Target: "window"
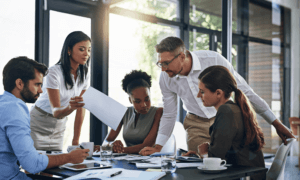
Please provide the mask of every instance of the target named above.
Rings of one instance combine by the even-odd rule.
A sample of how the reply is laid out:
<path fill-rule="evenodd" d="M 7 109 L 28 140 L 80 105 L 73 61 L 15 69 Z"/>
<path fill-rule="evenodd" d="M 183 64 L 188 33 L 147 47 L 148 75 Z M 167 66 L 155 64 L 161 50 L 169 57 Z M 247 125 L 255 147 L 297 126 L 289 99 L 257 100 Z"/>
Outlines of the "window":
<path fill-rule="evenodd" d="M 1 39 L 2 43 L 0 43 L 0 50 L 1 48 L 0 55 L 1 59 L 0 68 L 1 73 L 0 74 L 1 83 L 0 84 L 0 94 L 3 94 L 4 90 L 2 80 L 3 79 L 2 74 L 3 69 L 9 60 L 15 57 L 22 56 L 26 56 L 31 59 L 34 59 L 34 55 L 35 23 L 35 1 L 13 0 L 11 1 L 2 1 L 0 8 L 0 22 L 1 26 L 0 33 L 2 34 Z M 27 104 L 30 109 L 33 104 Z"/>
<path fill-rule="evenodd" d="M 191 25 L 207 28 L 208 29 L 221 31 L 222 29 L 222 0 L 206 0 L 202 1 L 196 0 L 190 0 L 190 16 L 189 14 L 190 19 L 189 21 Z"/>
<path fill-rule="evenodd" d="M 144 14 L 156 16 L 156 17 L 165 19 L 173 21 L 179 21 L 179 1 L 177 0 L 124 0 L 111 6 L 111 8 L 120 8 L 138 12 Z"/>
<path fill-rule="evenodd" d="M 162 106 L 162 97 L 159 85 L 159 75 L 161 71 L 156 65 L 157 58 L 155 48 L 154 46 L 159 43 L 160 40 L 168 36 L 176 36 L 178 29 L 166 26 L 144 22 L 121 16 L 113 14 L 110 14 L 110 33 L 109 69 L 109 96 L 126 106 L 131 106 L 131 105 L 128 99 L 128 95 L 122 90 L 121 82 L 125 75 L 135 69 L 144 71 L 152 76 L 151 99 L 152 106 Z M 122 28 L 122 33 L 118 32 Z"/>

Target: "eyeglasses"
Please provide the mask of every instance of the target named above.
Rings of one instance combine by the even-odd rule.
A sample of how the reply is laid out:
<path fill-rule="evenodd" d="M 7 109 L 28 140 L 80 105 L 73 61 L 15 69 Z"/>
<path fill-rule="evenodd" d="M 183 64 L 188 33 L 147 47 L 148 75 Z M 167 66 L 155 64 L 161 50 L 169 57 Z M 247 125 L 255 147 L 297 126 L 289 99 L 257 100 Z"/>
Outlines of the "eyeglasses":
<path fill-rule="evenodd" d="M 181 54 L 180 52 L 179 54 L 174 57 L 173 59 L 168 62 L 164 62 L 160 63 L 158 61 L 156 64 L 159 68 L 164 67 L 164 68 L 168 68 L 169 64 Z"/>

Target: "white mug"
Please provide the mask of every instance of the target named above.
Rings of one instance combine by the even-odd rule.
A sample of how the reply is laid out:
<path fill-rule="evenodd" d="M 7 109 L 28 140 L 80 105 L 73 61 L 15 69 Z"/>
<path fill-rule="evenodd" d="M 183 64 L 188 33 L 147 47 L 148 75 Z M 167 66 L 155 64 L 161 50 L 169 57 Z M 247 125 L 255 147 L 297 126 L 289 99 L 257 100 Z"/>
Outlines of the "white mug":
<path fill-rule="evenodd" d="M 212 170 L 216 170 L 220 168 L 220 167 L 224 167 L 226 164 L 226 160 L 221 160 L 221 158 L 213 157 L 207 157 L 209 158 L 204 158 L 203 161 L 204 166 L 208 169 Z M 220 164 L 223 162 L 224 162 L 224 164 Z"/>
<path fill-rule="evenodd" d="M 83 149 L 87 149 L 91 150 L 87 153 L 90 155 L 86 158 L 92 158 L 93 153 L 94 149 L 94 142 L 82 142 L 81 145 L 85 148 Z"/>

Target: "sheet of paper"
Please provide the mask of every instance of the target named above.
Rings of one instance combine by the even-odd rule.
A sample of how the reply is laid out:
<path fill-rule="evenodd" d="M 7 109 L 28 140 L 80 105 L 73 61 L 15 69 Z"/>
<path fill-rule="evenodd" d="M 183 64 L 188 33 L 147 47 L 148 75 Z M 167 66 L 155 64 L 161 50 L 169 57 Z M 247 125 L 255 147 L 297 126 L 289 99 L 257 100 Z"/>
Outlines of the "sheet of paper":
<path fill-rule="evenodd" d="M 203 165 L 203 163 L 176 163 L 176 167 L 179 168 L 196 167 Z"/>
<path fill-rule="evenodd" d="M 88 109 L 90 112 L 105 124 L 110 127 L 114 130 L 116 130 L 125 113 L 127 109 L 128 108 L 124 106 L 118 102 L 101 92 L 90 86 L 83 95 L 83 103 L 85 103 L 84 108 Z"/>
<path fill-rule="evenodd" d="M 149 159 L 146 160 L 150 162 L 148 163 L 136 163 L 136 167 L 139 168 L 160 168 L 161 166 L 161 158 L 159 157 L 153 157 Z"/>
<path fill-rule="evenodd" d="M 106 179 L 121 179 L 136 178 L 140 176 L 140 173 L 142 173 L 142 171 L 132 170 L 128 170 L 120 168 L 112 168 L 114 169 L 110 169 L 92 170 L 88 170 L 81 173 L 77 175 L 68 178 L 65 180 L 71 180 L 86 179 L 90 179 L 92 178 L 105 180 Z M 122 171 L 122 173 L 114 177 L 110 177 L 110 175 L 115 173 L 119 171 Z"/>
<path fill-rule="evenodd" d="M 102 164 L 102 162 L 101 161 L 91 160 L 85 160 L 81 163 L 78 164 L 82 164 L 93 163 L 98 163 Z M 72 163 L 67 163 L 65 164 L 60 166 L 60 167 L 67 166 L 76 165 Z"/>

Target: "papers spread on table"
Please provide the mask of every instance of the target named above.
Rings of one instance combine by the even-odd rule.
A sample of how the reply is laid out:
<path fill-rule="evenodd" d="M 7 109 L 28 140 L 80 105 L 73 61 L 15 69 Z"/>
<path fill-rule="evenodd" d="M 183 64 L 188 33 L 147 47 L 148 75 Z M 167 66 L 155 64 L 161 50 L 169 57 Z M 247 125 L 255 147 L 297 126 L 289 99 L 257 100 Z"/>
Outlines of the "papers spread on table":
<path fill-rule="evenodd" d="M 125 113 L 127 109 L 128 108 L 124 106 L 118 102 L 101 92 L 90 86 L 82 96 L 84 101 L 82 102 L 85 103 L 84 108 L 88 109 L 90 112 L 105 124 L 112 128 L 114 130 L 116 130 Z"/>
<path fill-rule="evenodd" d="M 153 157 L 149 159 L 147 159 L 147 162 L 149 163 L 143 163 L 145 162 L 140 163 L 136 163 L 136 167 L 139 168 L 160 168 L 161 166 L 161 158 L 159 157 Z"/>
<path fill-rule="evenodd" d="M 59 168 L 64 168 L 65 166 L 80 165 L 82 164 L 83 166 L 83 164 L 96 163 L 102 164 L 107 166 L 111 166 L 111 164 L 110 163 L 106 161 L 102 161 L 90 160 L 85 160 L 81 163 L 77 164 L 69 163 L 59 166 Z"/>
<path fill-rule="evenodd" d="M 159 157 L 153 157 L 151 158 L 146 160 L 146 162 L 144 162 L 136 163 L 136 167 L 139 168 L 161 168 L 161 158 Z M 192 162 L 190 163 L 176 163 L 176 167 L 179 168 L 180 168 L 197 167 L 201 165 L 203 165 L 203 163 L 198 163 Z M 147 162 L 149 163 L 146 163 Z"/>
<path fill-rule="evenodd" d="M 74 176 L 65 179 L 68 180 L 87 179 L 92 179 L 92 178 L 104 180 L 109 179 L 115 179 L 141 180 L 139 179 L 148 180 L 155 180 L 159 179 L 165 175 L 167 173 L 163 172 L 150 172 L 135 170 L 129 170 L 121 168 L 112 168 L 114 169 L 88 170 Z M 121 171 L 123 171 L 122 172 L 115 176 L 111 177 L 111 175 L 116 173 Z"/>

